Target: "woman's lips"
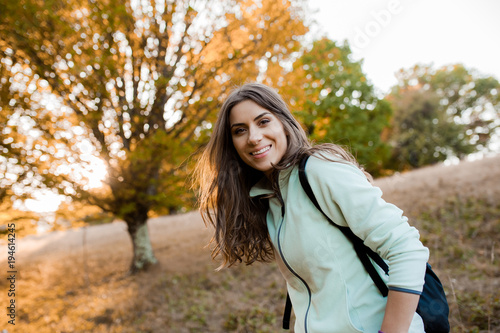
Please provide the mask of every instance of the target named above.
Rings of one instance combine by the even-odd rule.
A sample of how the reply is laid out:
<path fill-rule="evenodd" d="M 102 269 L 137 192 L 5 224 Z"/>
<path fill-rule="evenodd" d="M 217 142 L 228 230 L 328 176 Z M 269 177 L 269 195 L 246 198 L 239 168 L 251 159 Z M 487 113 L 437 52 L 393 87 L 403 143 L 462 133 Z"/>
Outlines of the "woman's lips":
<path fill-rule="evenodd" d="M 250 153 L 250 155 L 251 155 L 256 158 L 260 158 L 266 156 L 270 149 L 271 149 L 271 145 L 264 147 L 256 151 Z"/>

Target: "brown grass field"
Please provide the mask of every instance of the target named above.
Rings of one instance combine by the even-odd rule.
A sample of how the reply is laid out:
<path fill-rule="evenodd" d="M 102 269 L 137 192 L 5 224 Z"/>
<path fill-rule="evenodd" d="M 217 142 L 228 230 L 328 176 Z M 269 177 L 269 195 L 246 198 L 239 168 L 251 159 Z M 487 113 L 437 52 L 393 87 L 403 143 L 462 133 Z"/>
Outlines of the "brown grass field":
<path fill-rule="evenodd" d="M 148 271 L 135 275 L 127 274 L 132 255 L 132 248 L 124 222 L 118 222 L 24 237 L 16 242 L 16 326 L 8 324 L 9 319 L 4 313 L 0 322 L 1 332 L 181 332 L 281 332 L 281 320 L 285 294 L 285 284 L 275 264 L 242 265 L 216 272 L 217 263 L 211 261 L 209 249 L 205 247 L 210 237 L 197 212 L 158 218 L 149 221 L 151 239 L 159 264 Z M 500 332 L 500 156 L 449 166 L 440 165 L 376 180 L 376 184 L 382 188 L 386 200 L 394 203 L 403 209 L 413 225 L 420 230 L 422 240 L 431 251 L 430 262 L 444 284 L 450 306 L 450 320 L 453 332 Z M 10 299 L 7 295 L 9 285 L 6 278 L 1 278 L 0 301 L 4 310 Z M 0 259 L 3 275 L 7 272 L 6 236 L 0 243 L 5 250 Z"/>

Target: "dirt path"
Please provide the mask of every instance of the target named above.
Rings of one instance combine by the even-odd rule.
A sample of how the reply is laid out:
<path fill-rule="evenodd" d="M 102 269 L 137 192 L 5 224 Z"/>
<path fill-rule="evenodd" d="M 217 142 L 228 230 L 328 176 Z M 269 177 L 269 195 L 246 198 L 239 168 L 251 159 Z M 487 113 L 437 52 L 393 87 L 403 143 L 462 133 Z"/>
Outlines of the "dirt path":
<path fill-rule="evenodd" d="M 112 223 L 53 232 L 39 235 L 31 235 L 17 241 L 17 262 L 20 267 L 27 267 L 37 264 L 42 264 L 46 261 L 63 263 L 84 257 L 90 261 L 111 261 L 115 264 L 128 265 L 132 257 L 132 244 L 128 234 L 126 224 L 120 221 L 116 221 Z M 180 271 L 191 270 L 202 263 L 206 265 L 210 260 L 210 252 L 205 246 L 210 238 L 210 232 L 205 226 L 198 211 L 185 214 L 149 219 L 148 224 L 151 241 L 155 254 L 161 263 L 174 270 Z"/>

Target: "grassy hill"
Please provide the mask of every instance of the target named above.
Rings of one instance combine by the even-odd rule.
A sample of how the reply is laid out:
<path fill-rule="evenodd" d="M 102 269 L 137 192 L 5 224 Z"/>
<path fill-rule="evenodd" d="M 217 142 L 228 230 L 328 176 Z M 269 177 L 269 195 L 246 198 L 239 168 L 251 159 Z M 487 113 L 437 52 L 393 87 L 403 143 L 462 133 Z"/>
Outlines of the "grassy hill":
<path fill-rule="evenodd" d="M 15 326 L 8 325 L 6 315 L 1 326 L 9 332 L 270 332 L 280 332 L 285 293 L 285 284 L 275 264 L 258 264 L 250 266 L 240 266 L 215 273 L 216 263 L 211 262 L 209 249 L 205 247 L 211 235 L 196 212 L 154 219 L 148 221 L 153 245 L 160 264 L 149 271 L 132 276 L 127 273 L 132 254 L 125 223 L 120 222 L 26 237 L 18 241 L 16 293 L 17 316 Z M 414 225 L 420 230 L 422 240 L 431 250 L 430 262 L 445 286 L 451 309 L 450 318 L 453 332 L 500 332 L 500 156 L 449 166 L 440 165 L 376 180 L 376 185 L 382 188 L 385 199 L 401 207 Z M 1 304 L 9 304 L 7 279 L 1 279 L 2 292 L 0 298 Z M 0 260 L 2 267 L 6 267 L 6 254 Z"/>

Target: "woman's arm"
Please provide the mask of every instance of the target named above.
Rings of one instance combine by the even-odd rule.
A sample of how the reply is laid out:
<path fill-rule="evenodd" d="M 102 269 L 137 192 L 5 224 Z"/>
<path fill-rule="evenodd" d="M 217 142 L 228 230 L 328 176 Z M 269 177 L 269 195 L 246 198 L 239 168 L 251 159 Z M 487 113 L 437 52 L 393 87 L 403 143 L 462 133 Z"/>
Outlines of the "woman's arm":
<path fill-rule="evenodd" d="M 407 333 L 416 310 L 420 296 L 416 294 L 401 292 L 393 290 L 389 290 L 387 301 L 386 309 L 381 329 L 382 332 L 387 333 Z"/>

